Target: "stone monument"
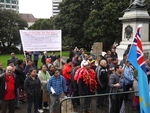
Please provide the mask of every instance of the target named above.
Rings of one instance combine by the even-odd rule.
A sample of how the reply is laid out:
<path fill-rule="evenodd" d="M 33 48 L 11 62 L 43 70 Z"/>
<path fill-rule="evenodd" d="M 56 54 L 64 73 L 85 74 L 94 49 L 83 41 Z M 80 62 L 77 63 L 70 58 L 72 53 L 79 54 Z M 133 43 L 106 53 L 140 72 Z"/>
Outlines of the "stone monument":
<path fill-rule="evenodd" d="M 145 0 L 134 0 L 134 1 L 125 11 L 123 17 L 119 18 L 119 20 L 121 20 L 123 25 L 122 26 L 122 41 L 118 47 L 117 46 L 116 52 L 117 50 L 119 60 L 121 60 L 123 57 L 123 55 L 125 51 L 127 48 L 128 44 L 132 44 L 133 39 L 135 35 L 137 28 L 138 25 L 140 24 L 144 25 L 143 26 L 141 30 L 141 38 L 143 46 L 144 54 L 148 56 L 149 52 L 150 54 L 150 50 L 149 33 L 149 25 L 150 17 L 147 10 L 146 11 L 146 7 Z"/>

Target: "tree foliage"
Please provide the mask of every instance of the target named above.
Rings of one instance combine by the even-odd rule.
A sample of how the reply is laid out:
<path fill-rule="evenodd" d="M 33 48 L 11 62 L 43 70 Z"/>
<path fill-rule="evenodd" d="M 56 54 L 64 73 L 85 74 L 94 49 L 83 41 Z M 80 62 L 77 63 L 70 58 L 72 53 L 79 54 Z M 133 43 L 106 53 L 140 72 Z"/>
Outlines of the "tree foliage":
<path fill-rule="evenodd" d="M 55 22 L 54 24 L 55 20 L 55 17 L 51 17 L 50 19 L 40 19 L 36 20 L 36 21 L 33 25 L 29 27 L 29 29 L 40 30 L 50 30 L 55 29 Z"/>
<path fill-rule="evenodd" d="M 7 46 L 9 47 L 13 45 L 11 44 L 20 44 L 21 40 L 20 41 L 19 29 L 24 29 L 24 27 L 27 27 L 27 22 L 22 19 L 21 18 L 17 13 L 11 10 L 0 10 L 0 18 L 1 16 L 0 21 L 0 41 L 1 43 L 4 47 Z"/>

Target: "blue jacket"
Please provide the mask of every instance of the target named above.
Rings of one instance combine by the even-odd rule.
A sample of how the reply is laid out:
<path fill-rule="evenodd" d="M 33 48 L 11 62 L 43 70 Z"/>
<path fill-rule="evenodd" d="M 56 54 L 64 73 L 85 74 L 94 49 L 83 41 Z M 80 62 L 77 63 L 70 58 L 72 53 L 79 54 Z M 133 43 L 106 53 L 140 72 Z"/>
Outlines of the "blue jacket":
<path fill-rule="evenodd" d="M 58 95 L 64 92 L 67 92 L 67 89 L 64 77 L 61 75 L 59 77 L 55 77 L 54 74 L 49 80 L 48 85 L 47 83 L 47 88 L 48 92 L 52 93 L 51 88 L 52 87 L 56 93 L 56 95 Z"/>
<path fill-rule="evenodd" d="M 33 51 L 34 60 L 38 60 L 39 58 L 39 53 L 40 52 L 36 51 L 34 53 Z"/>
<path fill-rule="evenodd" d="M 124 70 L 123 74 L 125 85 L 127 85 L 133 83 L 134 77 L 134 72 L 133 68 L 132 68 L 129 66 L 130 67 L 126 66 Z"/>

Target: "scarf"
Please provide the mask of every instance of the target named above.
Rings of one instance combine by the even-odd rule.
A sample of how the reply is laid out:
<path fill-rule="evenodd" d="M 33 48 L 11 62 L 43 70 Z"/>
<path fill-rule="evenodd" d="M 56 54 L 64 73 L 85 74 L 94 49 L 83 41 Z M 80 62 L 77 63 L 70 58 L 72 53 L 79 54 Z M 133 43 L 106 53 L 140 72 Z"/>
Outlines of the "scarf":
<path fill-rule="evenodd" d="M 90 69 L 88 70 L 83 67 L 84 68 L 79 68 L 76 72 L 74 78 L 75 82 L 76 80 L 78 84 L 79 80 L 79 79 L 83 78 L 83 82 L 87 85 L 89 86 L 91 92 L 94 92 L 97 88 L 96 74 L 94 70 L 92 69 Z"/>

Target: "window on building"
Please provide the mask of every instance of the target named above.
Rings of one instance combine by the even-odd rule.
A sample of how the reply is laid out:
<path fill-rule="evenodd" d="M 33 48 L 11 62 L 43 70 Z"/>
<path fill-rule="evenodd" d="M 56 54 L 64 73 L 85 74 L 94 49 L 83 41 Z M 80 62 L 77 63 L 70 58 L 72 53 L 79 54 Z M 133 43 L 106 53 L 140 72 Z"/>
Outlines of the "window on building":
<path fill-rule="evenodd" d="M 4 4 L 0 4 L 0 8 L 4 8 L 5 7 Z"/>
<path fill-rule="evenodd" d="M 10 5 L 6 5 L 6 8 L 10 8 Z"/>
<path fill-rule="evenodd" d="M 15 5 L 11 5 L 13 6 L 11 7 L 16 9 L 16 6 Z"/>
<path fill-rule="evenodd" d="M 10 0 L 6 0 L 6 3 L 10 3 Z"/>
<path fill-rule="evenodd" d="M 53 5 L 53 7 L 58 7 L 60 5 Z"/>
<path fill-rule="evenodd" d="M 16 1 L 12 1 L 12 4 L 16 4 Z"/>
<path fill-rule="evenodd" d="M 59 4 L 61 2 L 53 2 L 53 4 Z"/>
<path fill-rule="evenodd" d="M 4 0 L 0 0 L 0 2 L 4 2 Z"/>

